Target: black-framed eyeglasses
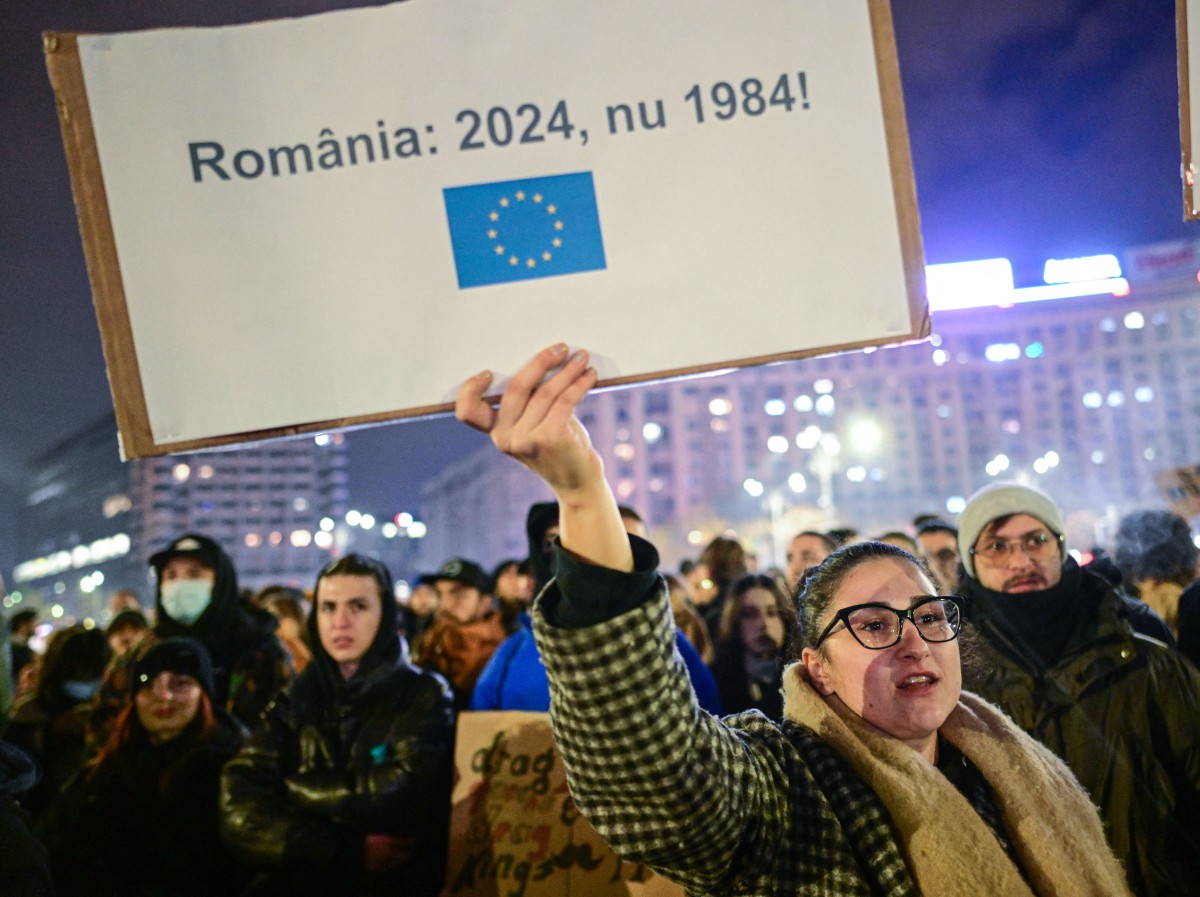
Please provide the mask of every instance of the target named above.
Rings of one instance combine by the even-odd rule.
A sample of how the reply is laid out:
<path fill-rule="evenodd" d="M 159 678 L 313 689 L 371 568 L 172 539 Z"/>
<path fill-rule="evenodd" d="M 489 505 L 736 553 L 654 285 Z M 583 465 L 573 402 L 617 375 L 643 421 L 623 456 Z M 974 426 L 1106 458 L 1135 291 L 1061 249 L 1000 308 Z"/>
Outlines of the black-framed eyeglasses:
<path fill-rule="evenodd" d="M 922 639 L 931 643 L 947 642 L 956 639 L 961 629 L 963 597 L 955 595 L 940 596 L 918 596 L 907 610 L 901 610 L 881 603 L 871 603 L 851 606 L 838 611 L 816 641 L 814 647 L 818 649 L 839 623 L 843 624 L 860 645 L 871 650 L 882 650 L 897 644 L 901 639 L 905 620 L 911 621 Z"/>
<path fill-rule="evenodd" d="M 1064 540 L 1062 535 L 1043 529 L 1038 529 L 1016 538 L 993 538 L 977 546 L 970 548 L 971 556 L 983 558 L 992 564 L 999 564 L 1006 560 L 1018 545 L 1026 556 L 1035 561 L 1044 561 L 1059 553 L 1060 547 Z"/>

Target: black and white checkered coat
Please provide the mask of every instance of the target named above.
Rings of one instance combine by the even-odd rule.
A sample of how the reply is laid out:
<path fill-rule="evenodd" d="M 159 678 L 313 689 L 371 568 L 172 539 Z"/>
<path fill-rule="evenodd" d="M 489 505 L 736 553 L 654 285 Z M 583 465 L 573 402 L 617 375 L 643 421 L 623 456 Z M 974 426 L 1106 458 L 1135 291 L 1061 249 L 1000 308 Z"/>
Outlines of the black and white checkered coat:
<path fill-rule="evenodd" d="M 918 895 L 881 801 L 844 760 L 810 730 L 790 722 L 774 723 L 755 710 L 720 722 L 697 707 L 683 663 L 674 649 L 674 624 L 665 593 L 604 622 L 575 630 L 552 625 L 560 596 L 553 582 L 535 606 L 535 634 L 550 678 L 553 732 L 568 771 L 570 790 L 582 812 L 623 857 L 643 862 L 698 895 L 837 895 Z"/>

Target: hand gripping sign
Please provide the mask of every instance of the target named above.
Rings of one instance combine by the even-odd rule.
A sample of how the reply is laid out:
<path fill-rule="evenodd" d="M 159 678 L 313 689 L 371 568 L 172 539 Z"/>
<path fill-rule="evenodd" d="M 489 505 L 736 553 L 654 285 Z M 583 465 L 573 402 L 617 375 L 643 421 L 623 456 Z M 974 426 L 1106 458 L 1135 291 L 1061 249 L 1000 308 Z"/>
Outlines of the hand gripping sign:
<path fill-rule="evenodd" d="M 231 27 L 158 30 L 106 35 L 48 34 L 45 38 L 123 445 L 132 457 L 446 411 L 462 377 L 481 368 L 510 372 L 541 346 L 561 340 L 590 347 L 604 385 L 627 383 L 917 338 L 929 332 L 915 198 L 888 0 L 613 0 L 600 4 L 571 0 L 412 0 L 404 3 Z"/>

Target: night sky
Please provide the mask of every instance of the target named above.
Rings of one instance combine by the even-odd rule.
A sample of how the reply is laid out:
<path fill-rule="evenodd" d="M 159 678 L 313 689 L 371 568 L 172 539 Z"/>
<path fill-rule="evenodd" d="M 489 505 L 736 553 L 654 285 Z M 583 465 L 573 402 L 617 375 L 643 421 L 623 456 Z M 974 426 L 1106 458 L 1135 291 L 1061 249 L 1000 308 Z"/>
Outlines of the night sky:
<path fill-rule="evenodd" d="M 1032 282 L 1044 259 L 1120 251 L 1132 245 L 1195 235 L 1195 226 L 1182 223 L 1174 0 L 894 0 L 893 7 L 926 256 L 930 264 L 1004 255 L 1013 260 L 1019 281 Z M 107 32 L 168 25 L 216 25 L 372 4 L 362 2 L 210 0 L 5 0 L 0 5 L 0 101 L 5 132 L 0 142 L 0 442 L 0 570 L 11 570 L 14 508 L 28 461 L 112 409 L 50 84 L 44 69 L 40 33 L 44 30 Z M 357 433 L 352 441 L 352 498 L 375 507 L 413 507 L 423 480 L 481 440 L 449 419 L 398 424 Z"/>

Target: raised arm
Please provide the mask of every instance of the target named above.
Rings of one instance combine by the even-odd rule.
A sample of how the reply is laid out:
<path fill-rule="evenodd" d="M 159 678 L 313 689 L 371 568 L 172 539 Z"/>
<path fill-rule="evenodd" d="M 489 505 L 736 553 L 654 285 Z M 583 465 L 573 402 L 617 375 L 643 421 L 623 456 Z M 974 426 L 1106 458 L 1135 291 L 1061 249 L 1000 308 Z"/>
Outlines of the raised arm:
<path fill-rule="evenodd" d="M 605 478 L 603 464 L 585 429 L 575 415 L 575 408 L 596 382 L 597 374 L 583 349 L 569 355 L 567 345 L 559 344 L 541 351 L 510 379 L 496 408 L 483 398 L 494 376 L 487 370 L 466 381 L 457 396 L 456 413 L 458 419 L 488 435 L 499 450 L 521 462 L 551 486 L 560 506 L 560 542 L 565 550 L 593 564 L 621 571 L 633 570 L 633 558 L 615 498 Z"/>

